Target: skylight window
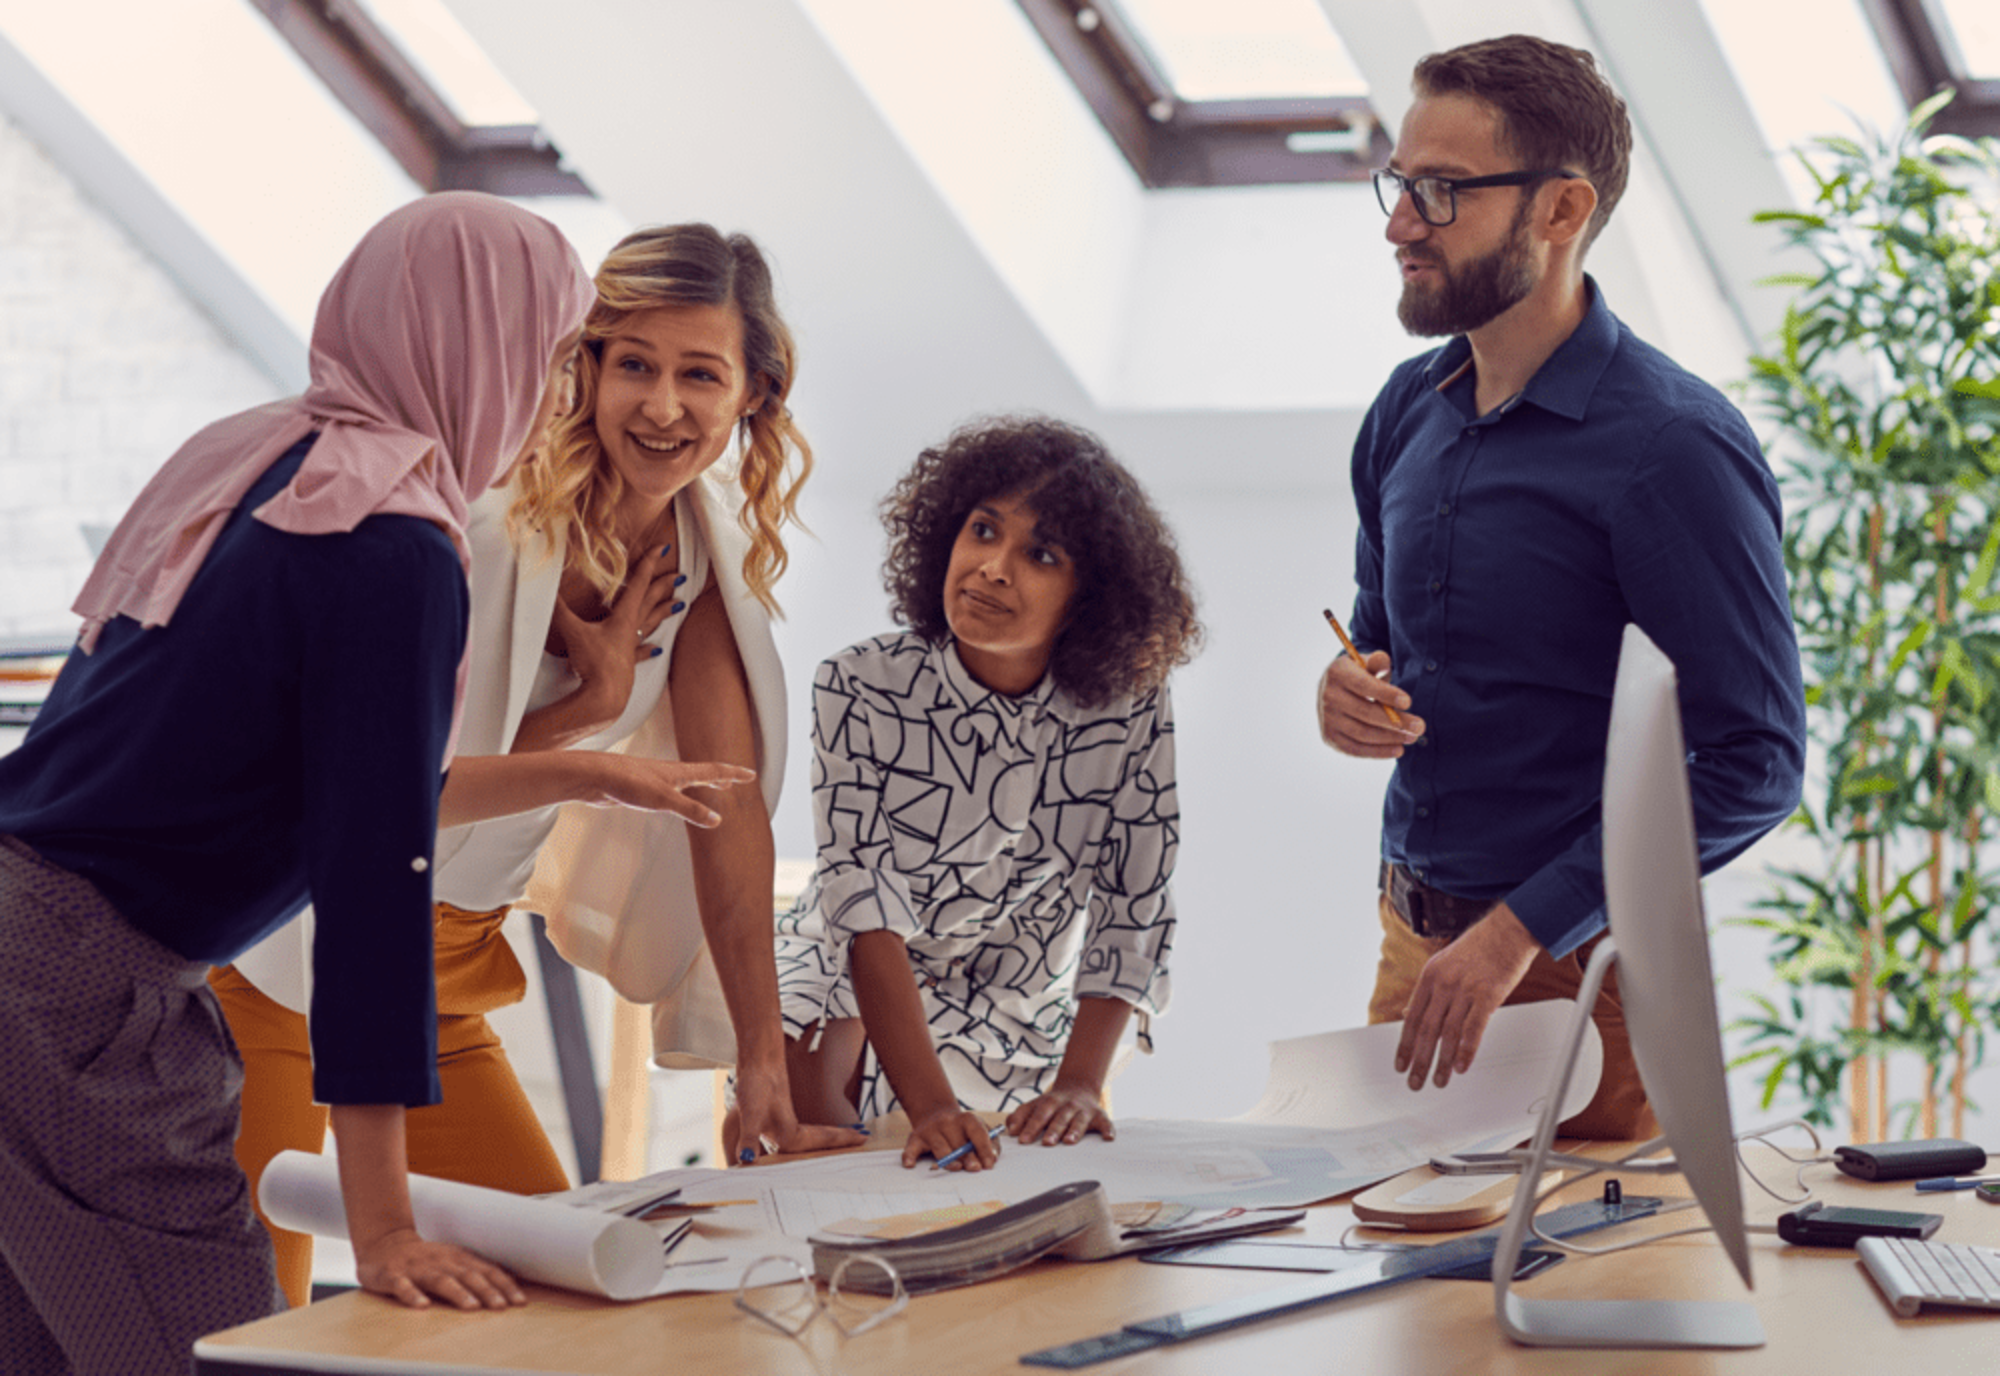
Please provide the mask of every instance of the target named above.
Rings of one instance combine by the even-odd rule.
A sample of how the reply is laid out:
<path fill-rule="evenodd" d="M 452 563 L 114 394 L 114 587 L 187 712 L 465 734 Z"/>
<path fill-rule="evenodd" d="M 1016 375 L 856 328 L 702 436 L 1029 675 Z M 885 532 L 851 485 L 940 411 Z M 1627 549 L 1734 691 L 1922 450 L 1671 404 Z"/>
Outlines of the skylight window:
<path fill-rule="evenodd" d="M 503 78 L 439 0 L 250 0 L 334 95 L 424 190 L 479 190 L 505 196 L 592 195 L 589 187 L 567 168 L 539 128 L 535 111 Z"/>
<path fill-rule="evenodd" d="M 1389 140 L 1369 106 L 1362 80 L 1316 0 L 1016 0 L 1146 187 L 1161 188 L 1365 180 L 1389 155 Z"/>
<path fill-rule="evenodd" d="M 1365 96 L 1368 88 L 1317 0 L 1232 0 L 1226 5 L 1210 0 L 1116 0 L 1173 91 L 1184 101 L 1224 101 Z"/>
<path fill-rule="evenodd" d="M 1952 88 L 1956 97 L 1932 122 L 1933 131 L 1970 136 L 2000 135 L 2000 8 L 1991 0 L 1860 0 L 1875 31 L 1884 55 L 1907 104 L 1913 107 L 1943 87 Z"/>
<path fill-rule="evenodd" d="M 1949 30 L 1947 41 L 1958 58 L 1962 74 L 1974 80 L 2000 82 L 2000 8 L 1990 0 L 1941 0 L 1943 27 Z"/>
<path fill-rule="evenodd" d="M 439 0 L 360 0 L 361 6 L 378 23 L 466 126 L 535 126 L 539 120 L 534 108 L 493 65 L 479 45 Z"/>

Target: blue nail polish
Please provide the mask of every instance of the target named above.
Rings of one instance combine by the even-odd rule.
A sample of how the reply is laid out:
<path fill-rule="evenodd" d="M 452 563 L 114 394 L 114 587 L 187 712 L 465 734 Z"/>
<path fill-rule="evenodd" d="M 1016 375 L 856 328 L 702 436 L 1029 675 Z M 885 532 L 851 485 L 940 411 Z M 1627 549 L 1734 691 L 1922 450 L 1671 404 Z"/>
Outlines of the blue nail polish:
<path fill-rule="evenodd" d="M 755 1153 L 753 1149 L 747 1148 L 742 1148 L 739 1152 L 739 1162 L 746 1165 L 755 1161 Z"/>
<path fill-rule="evenodd" d="M 872 1135 L 864 1122 L 857 1122 L 851 1125 L 851 1130 L 858 1132 L 864 1135 Z"/>
<path fill-rule="evenodd" d="M 656 646 L 652 646 L 649 658 L 656 658 L 661 656 L 664 652 L 662 647 Z"/>
<path fill-rule="evenodd" d="M 687 574 L 676 574 L 673 586 L 677 587 L 683 585 L 687 580 Z"/>
<path fill-rule="evenodd" d="M 672 546 L 670 543 L 662 547 L 661 552 L 662 557 L 671 552 Z"/>
<path fill-rule="evenodd" d="M 669 608 L 669 614 L 676 614 L 686 609 L 685 601 L 678 601 Z"/>

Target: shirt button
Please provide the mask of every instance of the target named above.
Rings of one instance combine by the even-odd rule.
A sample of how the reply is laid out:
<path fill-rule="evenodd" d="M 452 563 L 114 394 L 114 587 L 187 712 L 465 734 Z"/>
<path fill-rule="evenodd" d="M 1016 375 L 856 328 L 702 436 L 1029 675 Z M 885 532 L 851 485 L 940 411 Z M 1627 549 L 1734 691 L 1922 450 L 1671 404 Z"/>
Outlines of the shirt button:
<path fill-rule="evenodd" d="M 1432 580 L 1429 585 L 1429 589 L 1432 594 L 1440 593 L 1444 585 L 1441 580 Z"/>
<path fill-rule="evenodd" d="M 1424 667 L 1426 672 L 1436 672 L 1439 666 L 1437 661 L 1433 660 L 1427 660 Z"/>
<path fill-rule="evenodd" d="M 1452 509 L 1450 503 L 1442 503 L 1438 510 L 1439 517 L 1448 517 L 1451 513 Z"/>
<path fill-rule="evenodd" d="M 1416 809 L 1417 818 L 1427 818 L 1430 814 L 1428 807 L 1421 806 Z"/>

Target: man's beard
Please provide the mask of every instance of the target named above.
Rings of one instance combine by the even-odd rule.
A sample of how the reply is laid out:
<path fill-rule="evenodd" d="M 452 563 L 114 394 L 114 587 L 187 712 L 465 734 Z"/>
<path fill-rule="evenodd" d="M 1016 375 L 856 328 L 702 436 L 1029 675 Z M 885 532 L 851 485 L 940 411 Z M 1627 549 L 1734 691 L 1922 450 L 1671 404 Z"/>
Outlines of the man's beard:
<path fill-rule="evenodd" d="M 1453 268 L 1440 258 L 1420 250 L 1406 251 L 1404 257 L 1433 266 L 1437 281 L 1427 290 L 1414 281 L 1406 282 L 1398 307 L 1399 320 L 1408 333 L 1422 337 L 1456 336 L 1479 329 L 1524 299 L 1535 288 L 1536 280 L 1529 250 L 1528 226 L 1533 197 L 1525 197 L 1504 242 L 1491 252 Z"/>

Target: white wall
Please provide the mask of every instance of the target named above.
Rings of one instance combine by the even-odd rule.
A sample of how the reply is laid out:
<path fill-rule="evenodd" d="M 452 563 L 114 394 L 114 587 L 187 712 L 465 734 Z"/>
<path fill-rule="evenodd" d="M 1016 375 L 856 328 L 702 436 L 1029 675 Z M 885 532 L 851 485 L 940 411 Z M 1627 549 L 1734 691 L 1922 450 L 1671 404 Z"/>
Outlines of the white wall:
<path fill-rule="evenodd" d="M 75 631 L 68 608 L 89 569 L 90 554 L 79 525 L 114 523 L 165 455 L 192 431 L 221 414 L 272 399 L 276 389 L 184 295 L 158 264 L 103 214 L 13 121 L 0 114 L 0 638 L 49 637 L 60 643 Z"/>

